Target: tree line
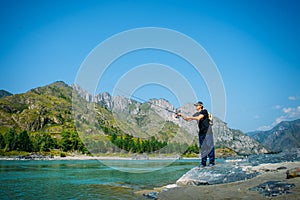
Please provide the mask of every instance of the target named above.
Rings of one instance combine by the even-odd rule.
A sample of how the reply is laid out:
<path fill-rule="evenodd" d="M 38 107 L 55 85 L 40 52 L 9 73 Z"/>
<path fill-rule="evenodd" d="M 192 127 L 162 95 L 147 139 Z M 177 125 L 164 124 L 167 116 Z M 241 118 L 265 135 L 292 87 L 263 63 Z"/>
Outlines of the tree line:
<path fill-rule="evenodd" d="M 149 153 L 172 154 L 176 153 L 177 154 L 190 154 L 199 153 L 199 148 L 196 144 L 190 145 L 184 143 L 184 144 L 176 142 L 169 143 L 165 141 L 164 142 L 157 140 L 153 135 L 148 139 L 137 138 L 127 134 L 119 135 L 115 133 L 110 133 L 107 140 L 96 140 L 88 139 L 85 141 L 90 152 L 95 153 Z"/>
<path fill-rule="evenodd" d="M 17 133 L 14 129 L 10 129 L 2 135 L 0 133 L 0 149 L 2 149 L 6 152 L 13 151 L 40 152 L 48 152 L 52 149 L 59 149 L 66 152 L 69 151 L 75 151 L 73 150 L 79 151 L 83 153 L 87 152 L 87 150 L 82 142 L 78 136 L 77 132 L 63 131 L 61 135 L 61 139 L 59 141 L 57 138 L 51 137 L 50 133 L 41 132 L 29 134 L 26 130 L 19 133 Z"/>
<path fill-rule="evenodd" d="M 58 149 L 64 152 L 73 151 L 78 151 L 82 153 L 132 153 L 153 153 L 170 154 L 174 153 L 181 154 L 186 154 L 199 153 L 199 149 L 196 144 L 192 145 L 178 143 L 176 142 L 170 143 L 159 141 L 153 135 L 148 139 L 143 139 L 134 137 L 128 134 L 120 135 L 116 133 L 119 131 L 112 131 L 106 136 L 108 140 L 97 140 L 90 138 L 85 138 L 85 146 L 76 131 L 62 131 L 60 139 L 51 136 L 50 133 L 42 132 L 33 133 L 29 134 L 26 130 L 18 133 L 13 128 L 3 134 L 0 134 L 0 149 L 4 150 L 4 152 L 14 151 L 37 152 L 50 152 L 51 149 Z"/>
<path fill-rule="evenodd" d="M 159 141 L 153 136 L 149 137 L 151 138 L 146 140 L 145 139 L 135 138 L 132 136 L 128 134 L 127 134 L 124 136 L 117 136 L 114 132 L 111 136 L 111 142 L 119 148 L 128 152 L 137 153 L 149 153 L 154 152 L 163 148 L 166 146 L 167 146 L 167 142 L 163 142 Z"/>

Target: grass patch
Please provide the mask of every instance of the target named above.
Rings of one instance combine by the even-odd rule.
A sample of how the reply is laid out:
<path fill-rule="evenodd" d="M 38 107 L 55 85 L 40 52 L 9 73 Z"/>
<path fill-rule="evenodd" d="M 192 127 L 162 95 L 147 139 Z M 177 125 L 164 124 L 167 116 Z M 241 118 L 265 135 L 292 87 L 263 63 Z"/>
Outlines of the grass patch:
<path fill-rule="evenodd" d="M 0 155 L 3 156 L 11 157 L 16 156 L 25 156 L 29 155 L 29 153 L 24 151 L 12 151 L 6 152 L 2 149 L 0 149 Z"/>

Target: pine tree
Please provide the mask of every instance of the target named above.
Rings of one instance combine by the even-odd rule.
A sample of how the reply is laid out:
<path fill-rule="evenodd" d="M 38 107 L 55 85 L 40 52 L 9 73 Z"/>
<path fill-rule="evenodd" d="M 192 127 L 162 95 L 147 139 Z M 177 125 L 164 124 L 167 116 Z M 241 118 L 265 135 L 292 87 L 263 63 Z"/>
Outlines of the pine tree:
<path fill-rule="evenodd" d="M 31 151 L 33 150 L 33 146 L 29 136 L 27 132 L 28 131 L 22 131 L 18 136 L 18 140 L 17 145 L 18 143 L 18 149 L 22 151 L 32 152 Z"/>
<path fill-rule="evenodd" d="M 0 132 L 0 149 L 6 148 L 5 147 L 5 141 L 3 136 Z"/>
<path fill-rule="evenodd" d="M 56 144 L 57 145 L 55 140 L 52 138 L 51 138 L 50 134 L 44 133 L 42 133 L 40 139 L 39 144 L 41 152 L 42 151 L 51 151 L 49 150 L 55 148 Z"/>
<path fill-rule="evenodd" d="M 71 150 L 72 148 L 72 141 L 70 136 L 71 136 L 70 132 L 66 131 L 63 131 L 61 136 L 62 136 L 60 143 L 62 150 L 66 152 L 67 151 Z"/>
<path fill-rule="evenodd" d="M 4 138 L 6 144 L 5 149 L 5 151 L 11 151 L 16 150 L 17 144 L 17 136 L 18 138 L 16 131 L 13 129 L 11 129 L 5 133 Z"/>

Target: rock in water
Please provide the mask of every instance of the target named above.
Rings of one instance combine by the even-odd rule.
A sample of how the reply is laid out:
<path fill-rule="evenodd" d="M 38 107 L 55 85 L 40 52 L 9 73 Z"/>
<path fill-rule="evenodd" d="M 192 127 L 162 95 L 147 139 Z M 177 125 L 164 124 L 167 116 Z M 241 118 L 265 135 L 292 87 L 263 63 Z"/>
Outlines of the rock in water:
<path fill-rule="evenodd" d="M 288 170 L 287 169 L 286 175 L 287 173 L 287 179 L 298 177 L 300 177 L 300 168 L 298 167 L 296 167 L 296 168 Z"/>

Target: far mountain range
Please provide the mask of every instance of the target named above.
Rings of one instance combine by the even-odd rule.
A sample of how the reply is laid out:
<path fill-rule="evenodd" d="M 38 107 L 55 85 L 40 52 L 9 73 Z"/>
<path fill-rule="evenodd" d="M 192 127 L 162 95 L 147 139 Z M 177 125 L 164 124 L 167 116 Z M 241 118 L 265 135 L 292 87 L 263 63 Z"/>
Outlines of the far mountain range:
<path fill-rule="evenodd" d="M 59 81 L 45 86 L 32 89 L 25 93 L 21 94 L 12 94 L 3 90 L 0 91 L 0 133 L 5 134 L 10 128 L 18 131 L 39 132 L 45 132 L 56 138 L 60 138 L 62 130 L 76 130 L 83 140 L 86 145 L 91 143 L 91 138 L 96 138 L 95 133 L 101 131 L 121 130 L 132 137 L 144 140 L 155 137 L 158 141 L 172 143 L 186 143 L 188 144 L 197 143 L 197 126 L 195 122 L 188 122 L 174 117 L 174 112 L 178 109 L 183 113 L 187 115 L 192 115 L 195 111 L 193 104 L 186 104 L 177 109 L 166 100 L 162 99 L 153 99 L 148 102 L 141 102 L 122 96 L 113 96 L 105 92 L 94 96 L 76 85 L 71 86 Z M 229 128 L 225 122 L 214 116 L 214 122 L 213 129 L 216 148 L 228 148 L 240 155 L 246 155 L 273 152 L 277 152 L 293 148 L 299 148 L 300 144 L 300 120 L 296 120 L 291 122 L 282 122 L 269 131 L 249 133 L 246 134 L 239 130 Z M 93 112 L 92 116 L 88 114 L 92 110 Z M 85 141 L 85 137 L 90 139 Z"/>
<path fill-rule="evenodd" d="M 278 152 L 286 150 L 289 150 L 293 148 L 299 148 L 300 146 L 300 119 L 296 119 L 298 120 L 290 121 L 283 121 L 278 124 L 270 130 L 264 131 L 258 131 L 247 133 L 251 137 L 259 142 L 263 145 L 268 149 L 274 152 Z"/>

